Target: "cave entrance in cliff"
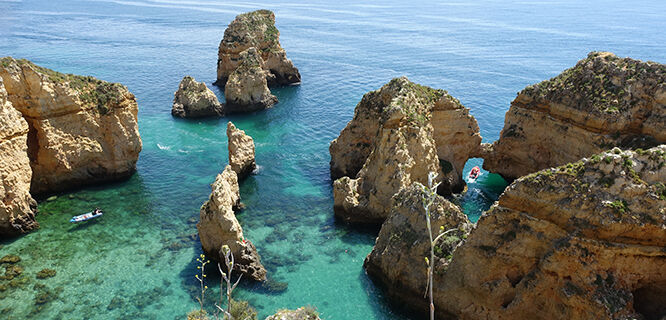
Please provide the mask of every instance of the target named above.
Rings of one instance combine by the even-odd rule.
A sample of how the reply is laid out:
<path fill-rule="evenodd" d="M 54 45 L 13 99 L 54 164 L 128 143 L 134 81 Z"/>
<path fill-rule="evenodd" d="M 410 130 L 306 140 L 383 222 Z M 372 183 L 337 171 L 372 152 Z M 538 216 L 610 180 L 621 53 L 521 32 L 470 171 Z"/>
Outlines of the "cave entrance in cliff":
<path fill-rule="evenodd" d="M 666 317 L 666 280 L 664 281 L 654 282 L 649 284 L 632 292 L 634 300 L 634 307 L 635 311 L 643 315 L 646 320 L 658 320 Z"/>
<path fill-rule="evenodd" d="M 463 210 L 472 222 L 476 222 L 484 211 L 489 209 L 492 204 L 497 200 L 508 184 L 501 176 L 489 172 L 483 169 L 483 158 L 470 158 L 465 164 L 462 171 L 462 177 L 467 186 L 467 191 L 461 195 L 461 205 Z M 479 167 L 480 171 L 480 175 L 474 180 L 469 180 L 469 174 L 474 167 Z"/>

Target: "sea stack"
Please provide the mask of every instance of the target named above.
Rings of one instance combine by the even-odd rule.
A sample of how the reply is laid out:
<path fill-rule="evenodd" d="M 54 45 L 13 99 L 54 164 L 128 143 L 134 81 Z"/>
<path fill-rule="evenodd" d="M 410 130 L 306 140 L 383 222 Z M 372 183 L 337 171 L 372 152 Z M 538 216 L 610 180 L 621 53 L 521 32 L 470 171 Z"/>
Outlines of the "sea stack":
<path fill-rule="evenodd" d="M 228 113 L 249 112 L 266 109 L 273 106 L 279 100 L 270 91 L 267 85 L 266 72 L 262 67 L 263 62 L 261 58 L 254 47 L 252 47 L 240 53 L 240 63 L 230 75 L 226 84 L 225 88 L 226 108 Z"/>
<path fill-rule="evenodd" d="M 286 85 L 300 83 L 301 79 L 300 73 L 291 60 L 287 59 L 285 50 L 281 46 L 279 40 L 280 33 L 275 25 L 275 14 L 269 10 L 259 10 L 238 15 L 229 25 L 225 31 L 224 36 L 219 46 L 217 69 L 217 85 L 224 86 L 233 72 L 242 62 L 241 52 L 253 47 L 260 55 L 262 69 L 265 71 L 264 75 L 269 85 Z"/>
<path fill-rule="evenodd" d="M 586 58 L 554 78 L 530 86 L 519 92 L 506 115 L 505 124 L 498 141 L 486 150 L 484 168 L 492 172 L 498 173 L 510 180 L 543 169 L 569 163 L 618 146 L 622 148 L 650 148 L 666 141 L 666 66 L 655 62 L 644 62 L 628 58 L 620 58 L 609 52 L 591 52 Z"/>
<path fill-rule="evenodd" d="M 235 267 L 237 271 L 255 280 L 260 281 L 266 280 L 266 271 L 261 263 L 259 254 L 251 241 L 244 238 L 242 229 L 234 213 L 240 209 L 240 195 L 237 175 L 228 164 L 222 173 L 218 175 L 212 185 L 212 191 L 208 200 L 202 206 L 200 210 L 200 220 L 197 227 L 203 250 L 206 255 L 217 261 L 224 261 L 224 256 L 221 250 L 223 245 L 228 245 L 235 258 Z"/>
<path fill-rule="evenodd" d="M 229 163 L 233 171 L 237 174 L 239 179 L 243 179 L 252 173 L 256 169 L 255 154 L 255 145 L 253 139 L 242 130 L 236 128 L 232 122 L 228 122 L 227 129 L 229 159 Z"/>
<path fill-rule="evenodd" d="M 381 224 L 389 214 L 391 198 L 399 191 L 415 182 L 426 183 L 430 171 L 438 174 L 436 181 L 442 183 L 439 190 L 443 195 L 463 190 L 462 169 L 468 158 L 478 152 L 481 140 L 477 123 L 462 104 L 443 90 L 434 89 L 416 84 L 403 77 L 394 79 L 378 90 L 367 93 L 356 107 L 354 117 L 330 145 L 331 163 L 331 177 L 340 179 L 334 180 L 334 208 L 337 216 L 347 221 L 360 223 Z"/>
<path fill-rule="evenodd" d="M 189 118 L 194 118 L 212 116 L 222 116 L 224 113 L 224 107 L 220 103 L 214 93 L 202 82 L 197 82 L 192 76 L 185 76 L 180 83 L 178 90 L 175 92 L 173 105 L 171 113 L 174 117 Z"/>
<path fill-rule="evenodd" d="M 134 96 L 121 84 L 102 81 L 92 77 L 64 74 L 38 66 L 26 60 L 16 60 L 10 57 L 0 58 L 0 74 L 12 106 L 21 113 L 28 126 L 27 153 L 32 171 L 30 191 L 33 195 L 60 191 L 85 185 L 127 178 L 136 170 L 136 163 L 142 146 L 137 124 L 138 107 Z"/>
<path fill-rule="evenodd" d="M 32 175 L 28 153 L 28 146 L 27 142 L 29 129 L 28 124 L 18 111 L 14 108 L 8 99 L 2 78 L 0 78 L 0 238 L 7 236 L 15 236 L 37 228 L 38 224 L 35 220 L 35 215 L 37 208 L 37 204 L 30 194 L 30 186 Z"/>

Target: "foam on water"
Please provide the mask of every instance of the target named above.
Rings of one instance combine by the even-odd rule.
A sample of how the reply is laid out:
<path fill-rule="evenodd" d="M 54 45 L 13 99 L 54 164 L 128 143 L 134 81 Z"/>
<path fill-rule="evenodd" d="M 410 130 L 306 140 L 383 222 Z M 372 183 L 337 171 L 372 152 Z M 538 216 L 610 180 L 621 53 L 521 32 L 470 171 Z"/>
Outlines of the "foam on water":
<path fill-rule="evenodd" d="M 130 180 L 61 194 L 53 201 L 39 201 L 41 230 L 1 243 L 0 255 L 18 254 L 24 275 L 0 294 L 0 313 L 8 319 L 183 319 L 187 312 L 197 308 L 196 258 L 202 250 L 195 231 L 200 207 L 210 194 L 210 184 L 227 163 L 226 122 L 232 121 L 256 140 L 258 171 L 241 183 L 241 197 L 247 208 L 237 215 L 248 238 L 256 244 L 271 280 L 265 285 L 243 282 L 236 295 L 251 302 L 263 317 L 280 309 L 314 304 L 326 319 L 399 319 L 410 317 L 393 311 L 362 269 L 363 258 L 371 251 L 378 230 L 356 229 L 337 222 L 333 217 L 328 145 L 352 117 L 354 108 L 364 93 L 376 89 L 394 77 L 406 75 L 415 82 L 447 90 L 469 108 L 478 121 L 486 143 L 497 139 L 511 100 L 525 86 L 556 75 L 593 50 L 606 50 L 644 60 L 666 61 L 665 7 L 662 1 L 645 1 L 641 6 L 607 1 L 508 4 L 504 1 L 441 3 L 390 1 L 377 5 L 347 0 L 304 3 L 281 1 L 268 3 L 196 1 L 1 1 L 0 52 L 67 73 L 85 74 L 125 84 L 136 95 L 139 106 L 139 126 L 144 146 L 136 173 Z M 263 7 L 275 10 L 283 46 L 302 74 L 301 86 L 272 89 L 281 102 L 270 110 L 220 119 L 192 120 L 173 119 L 170 114 L 174 92 L 183 76 L 190 75 L 211 85 L 216 76 L 217 47 L 226 27 L 236 14 Z M 484 173 L 465 194 L 454 198 L 475 222 L 507 186 L 500 176 Z M 68 223 L 71 217 L 88 211 L 95 206 L 105 209 L 102 217 L 79 224 Z M 218 292 L 217 278 L 211 267 L 207 305 L 210 309 Z M 58 271 L 54 278 L 37 280 L 34 275 L 44 267 Z M 482 159 L 470 159 L 463 172 L 482 165 Z M 220 98 L 223 90 L 210 86 Z"/>

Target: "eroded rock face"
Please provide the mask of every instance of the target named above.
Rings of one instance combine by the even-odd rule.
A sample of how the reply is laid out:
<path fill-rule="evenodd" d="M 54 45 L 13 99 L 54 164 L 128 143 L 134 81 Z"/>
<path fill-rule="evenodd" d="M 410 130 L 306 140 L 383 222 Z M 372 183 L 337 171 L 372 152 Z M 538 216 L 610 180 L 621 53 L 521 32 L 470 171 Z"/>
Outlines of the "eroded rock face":
<path fill-rule="evenodd" d="M 266 271 L 260 261 L 260 257 L 251 241 L 244 238 L 242 229 L 234 213 L 240 208 L 240 196 L 237 175 L 228 164 L 220 175 L 216 177 L 215 182 L 211 185 L 212 191 L 208 201 L 203 204 L 200 210 L 200 220 L 197 226 L 203 250 L 207 256 L 219 261 L 224 261 L 224 255 L 220 251 L 223 245 L 228 245 L 235 258 L 235 267 L 238 271 L 255 280 L 260 281 L 266 280 Z"/>
<path fill-rule="evenodd" d="M 256 49 L 252 47 L 240 53 L 240 63 L 230 75 L 226 83 L 225 90 L 226 106 L 227 112 L 248 112 L 266 109 L 272 107 L 279 100 L 270 91 L 267 85 L 266 76 L 266 71 L 261 67 L 264 63 Z"/>
<path fill-rule="evenodd" d="M 429 171 L 439 173 L 438 180 L 442 182 L 439 191 L 444 194 L 461 191 L 464 186 L 461 173 L 465 162 L 472 156 L 478 153 L 481 139 L 476 121 L 460 103 L 443 90 L 438 90 L 416 84 L 404 77 L 394 79 L 380 89 L 366 94 L 356 108 L 354 117 L 330 145 L 331 161 L 331 174 L 333 178 L 343 177 L 334 182 L 335 211 L 338 216 L 349 221 L 373 223 L 381 223 L 388 216 L 390 199 L 394 194 L 415 181 L 426 183 Z"/>
<path fill-rule="evenodd" d="M 446 192 L 459 191 L 464 187 L 462 172 L 465 163 L 469 158 L 478 155 L 481 141 L 478 124 L 467 108 L 445 91 L 430 88 L 410 82 L 406 77 L 394 79 L 378 90 L 366 93 L 355 109 L 354 117 L 341 132 L 338 138 L 332 141 L 329 149 L 331 156 L 331 177 L 335 179 L 345 176 L 354 178 L 361 169 L 378 141 L 379 132 L 394 109 L 403 109 L 403 123 L 429 123 L 434 129 L 433 134 L 437 155 L 442 162 L 444 182 L 441 189 Z"/>
<path fill-rule="evenodd" d="M 390 209 L 389 204 L 393 195 L 415 182 L 427 183 L 429 172 L 441 172 L 432 137 L 433 128 L 426 123 L 423 127 L 413 126 L 384 127 L 380 131 L 376 147 L 369 156 L 365 165 L 358 174 L 356 179 L 342 177 L 334 182 L 334 209 L 336 216 L 344 220 L 356 223 L 381 224 L 388 216 Z M 401 109 L 395 109 L 398 114 L 402 114 Z"/>
<path fill-rule="evenodd" d="M 415 183 L 409 187 L 404 189 L 393 197 L 390 215 L 383 224 L 372 251 L 365 259 L 364 266 L 367 272 L 379 286 L 383 288 L 392 300 L 400 301 L 401 305 L 407 305 L 426 314 L 429 307 L 423 296 L 427 281 L 427 271 L 424 257 L 430 257 L 430 249 L 424 209 L 422 200 L 425 195 L 421 183 Z M 442 237 L 437 243 L 435 252 L 434 293 L 439 296 L 444 294 L 441 286 L 443 275 L 451 260 L 451 256 L 472 226 L 464 213 L 458 207 L 439 195 L 431 207 L 431 230 L 434 237 L 442 232 L 455 229 Z"/>
<path fill-rule="evenodd" d="M 60 73 L 37 66 L 26 60 L 17 60 L 8 57 L 0 59 L 0 76 L 4 81 L 5 87 L 12 105 L 22 114 L 28 125 L 28 155 L 33 174 L 30 189 L 33 194 L 53 192 L 94 183 L 125 178 L 131 175 L 136 169 L 136 162 L 142 147 L 137 124 L 137 105 L 134 96 L 121 84 L 102 81 L 94 78 Z"/>
<path fill-rule="evenodd" d="M 617 149 L 557 168 L 544 170 L 518 179 L 511 184 L 492 208 L 482 216 L 464 244 L 456 250 L 438 292 L 436 309 L 443 314 L 449 313 L 461 318 L 478 319 L 659 319 L 666 314 L 666 202 L 666 144 L 646 151 L 623 151 Z"/>
<path fill-rule="evenodd" d="M 181 81 L 178 89 L 175 93 L 174 101 L 171 113 L 174 116 L 184 118 L 193 118 L 211 116 L 222 116 L 224 113 L 223 107 L 218 100 L 214 93 L 202 82 L 197 82 L 192 76 L 186 76 Z"/>
<path fill-rule="evenodd" d="M 219 46 L 217 76 L 217 84 L 223 86 L 234 71 L 242 62 L 241 52 L 253 47 L 257 50 L 263 62 L 261 68 L 266 72 L 262 73 L 269 85 L 276 84 L 282 85 L 299 83 L 301 79 L 299 71 L 287 57 L 279 42 L 279 32 L 275 25 L 275 14 L 268 10 L 258 10 L 239 15 L 229 25 Z"/>
<path fill-rule="evenodd" d="M 39 226 L 35 219 L 35 214 L 37 210 L 37 204 L 29 193 L 32 174 L 27 149 L 28 124 L 7 98 L 7 94 L 2 78 L 0 78 L 0 237 L 14 236 L 31 230 Z"/>
<path fill-rule="evenodd" d="M 255 147 L 253 139 L 242 130 L 236 128 L 232 122 L 228 122 L 227 128 L 229 163 L 233 171 L 237 174 L 240 179 L 249 175 L 256 169 L 255 154 Z"/>
<path fill-rule="evenodd" d="M 542 169 L 576 161 L 616 146 L 624 148 L 645 148 L 666 142 L 666 66 L 653 62 L 644 62 L 627 58 L 620 58 L 608 52 L 592 52 L 574 67 L 551 79 L 526 88 L 518 94 L 506 115 L 504 128 L 499 139 L 485 155 L 484 168 L 500 174 L 506 178 L 513 179 Z"/>

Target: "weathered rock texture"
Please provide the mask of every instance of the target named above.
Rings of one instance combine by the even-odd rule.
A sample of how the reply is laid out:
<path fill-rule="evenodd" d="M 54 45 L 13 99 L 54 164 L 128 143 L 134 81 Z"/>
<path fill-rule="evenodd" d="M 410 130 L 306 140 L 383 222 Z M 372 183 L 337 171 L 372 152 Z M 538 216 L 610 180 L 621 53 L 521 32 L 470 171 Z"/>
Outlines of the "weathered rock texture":
<path fill-rule="evenodd" d="M 295 310 L 280 310 L 275 314 L 267 317 L 265 320 L 320 320 L 319 316 L 315 309 L 311 307 L 302 307 Z"/>
<path fill-rule="evenodd" d="M 229 163 L 233 171 L 235 171 L 239 178 L 241 179 L 252 173 L 256 169 L 255 154 L 255 145 L 253 139 L 242 130 L 236 128 L 232 122 L 228 122 L 227 128 Z"/>
<path fill-rule="evenodd" d="M 476 121 L 460 103 L 443 90 L 438 90 L 416 84 L 403 77 L 394 79 L 380 89 L 366 94 L 356 108 L 354 117 L 330 145 L 331 161 L 331 174 L 334 179 L 342 177 L 334 182 L 334 207 L 337 215 L 346 220 L 358 222 L 380 223 L 388 216 L 390 199 L 394 194 L 415 181 L 426 183 L 429 171 L 441 173 L 437 179 L 443 181 L 439 192 L 448 193 L 462 190 L 464 186 L 461 175 L 466 160 L 478 152 L 481 139 Z"/>
<path fill-rule="evenodd" d="M 427 277 L 426 265 L 423 257 L 430 257 L 430 249 L 425 216 L 422 199 L 425 195 L 421 183 L 415 183 L 404 189 L 394 196 L 389 217 L 383 224 L 375 245 L 371 253 L 366 257 L 364 265 L 367 272 L 380 287 L 384 288 L 391 299 L 400 302 L 400 305 L 408 305 L 425 313 L 428 309 L 423 294 L 426 287 Z M 456 229 L 441 237 L 435 248 L 436 266 L 434 277 L 436 295 L 442 295 L 441 286 L 443 275 L 451 260 L 451 256 L 472 226 L 466 216 L 458 207 L 439 195 L 431 207 L 431 230 L 435 238 L 441 232 Z"/>
<path fill-rule="evenodd" d="M 0 236 L 12 236 L 29 231 L 39 226 L 34 219 L 37 205 L 29 193 L 32 174 L 27 151 L 28 124 L 7 98 L 7 94 L 2 78 L 0 78 Z"/>
<path fill-rule="evenodd" d="M 265 71 L 264 76 L 269 84 L 278 84 L 282 85 L 300 83 L 301 77 L 298 70 L 287 57 L 279 42 L 279 32 L 275 25 L 275 14 L 268 10 L 258 10 L 239 15 L 229 25 L 219 46 L 217 70 L 217 84 L 223 86 L 234 71 L 243 62 L 242 52 L 252 47 L 256 48 L 262 61 L 261 68 Z"/>
<path fill-rule="evenodd" d="M 655 62 L 644 62 L 627 58 L 619 58 L 611 53 L 603 52 L 592 52 L 574 67 L 551 79 L 528 87 L 519 93 L 507 113 L 500 139 L 494 143 L 492 150 L 485 155 L 484 168 L 500 174 L 506 178 L 513 179 L 542 169 L 576 161 L 616 146 L 625 148 L 648 147 L 666 142 L 666 66 Z"/>
<path fill-rule="evenodd" d="M 202 206 L 200 210 L 200 220 L 197 226 L 203 250 L 207 256 L 219 261 L 224 261 L 224 255 L 220 251 L 223 245 L 228 245 L 235 258 L 235 268 L 240 272 L 258 281 L 266 280 L 266 271 L 260 261 L 260 257 L 253 243 L 243 237 L 243 231 L 234 213 L 240 209 L 240 199 L 238 179 L 236 174 L 228 164 L 212 185 L 212 192 L 208 200 Z"/>
<path fill-rule="evenodd" d="M 240 112 L 248 112 L 266 109 L 272 107 L 279 100 L 270 91 L 267 85 L 266 76 L 266 72 L 262 67 L 263 61 L 254 47 L 240 53 L 241 62 L 230 75 L 225 87 L 226 109 L 229 113 Z"/>
<path fill-rule="evenodd" d="M 461 319 L 661 319 L 666 313 L 666 181 L 666 144 L 649 150 L 633 152 L 617 149 L 557 168 L 544 170 L 518 179 L 511 184 L 492 208 L 482 216 L 464 244 L 457 249 L 442 281 L 437 285 L 436 308 L 441 315 L 452 314 Z"/>
<path fill-rule="evenodd" d="M 83 185 L 129 177 L 136 170 L 136 162 L 142 147 L 137 124 L 137 105 L 134 96 L 121 84 L 102 81 L 94 78 L 61 73 L 37 66 L 26 60 L 17 60 L 8 57 L 0 59 L 0 76 L 4 81 L 5 87 L 12 105 L 22 114 L 28 125 L 28 154 L 32 171 L 31 189 L 32 194 L 53 192 Z"/>
<path fill-rule="evenodd" d="M 178 90 L 175 92 L 173 106 L 171 112 L 173 116 L 184 118 L 193 118 L 211 116 L 222 116 L 224 113 L 224 107 L 218 100 L 215 94 L 202 82 L 197 82 L 192 76 L 185 76 L 180 83 Z"/>

